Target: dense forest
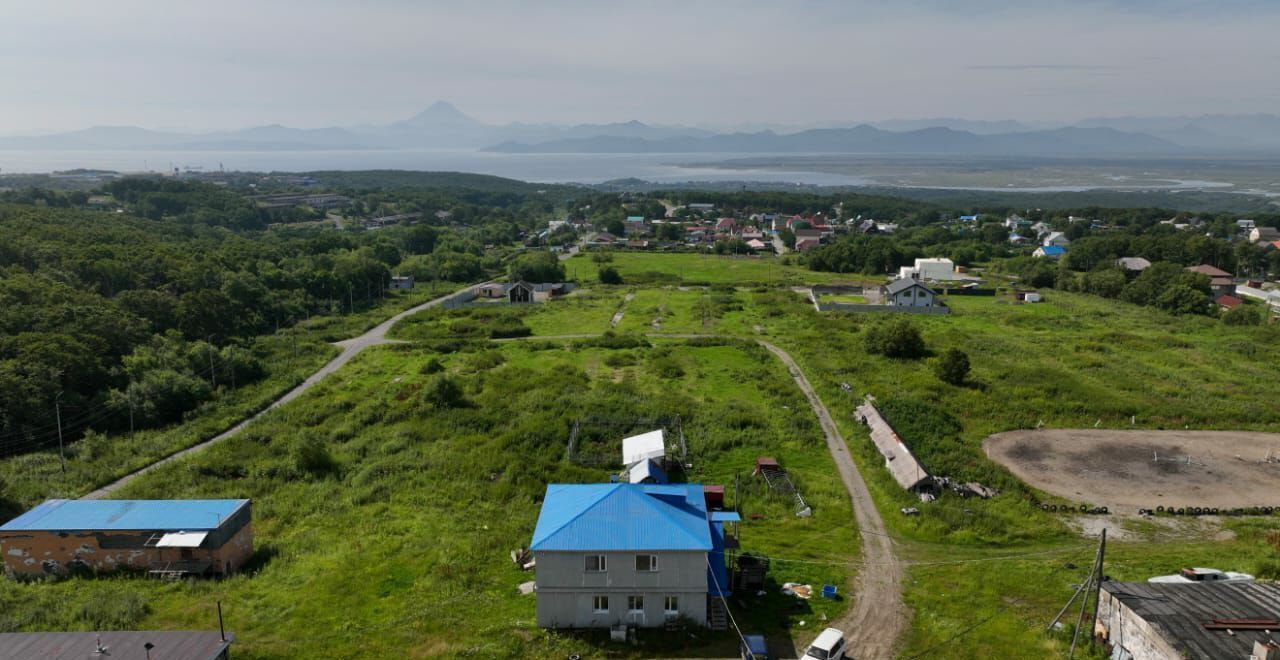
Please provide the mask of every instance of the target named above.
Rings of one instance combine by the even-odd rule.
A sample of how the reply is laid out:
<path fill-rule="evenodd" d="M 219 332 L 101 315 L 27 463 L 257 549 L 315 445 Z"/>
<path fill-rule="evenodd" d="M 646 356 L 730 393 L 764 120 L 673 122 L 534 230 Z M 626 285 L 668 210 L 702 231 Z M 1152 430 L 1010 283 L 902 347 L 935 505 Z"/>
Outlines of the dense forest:
<path fill-rule="evenodd" d="M 402 191 L 394 194 L 375 189 L 352 194 L 367 213 L 394 206 L 394 210 L 430 210 L 425 222 L 357 232 L 285 224 L 295 211 L 262 210 L 244 195 L 220 186 L 158 178 L 125 178 L 93 192 L 112 195 L 125 209 L 120 213 L 83 210 L 84 192 L 27 189 L 5 193 L 0 208 L 0 454 L 24 449 L 49 438 L 60 412 L 69 431 L 152 426 L 174 422 L 222 388 L 250 383 L 263 372 L 251 351 L 240 348 L 255 336 L 273 332 L 315 315 L 351 313 L 381 298 L 393 273 L 410 274 L 418 281 L 472 282 L 503 271 L 503 250 L 552 209 L 549 202 L 532 193 L 474 191 L 457 195 L 437 190 Z"/>

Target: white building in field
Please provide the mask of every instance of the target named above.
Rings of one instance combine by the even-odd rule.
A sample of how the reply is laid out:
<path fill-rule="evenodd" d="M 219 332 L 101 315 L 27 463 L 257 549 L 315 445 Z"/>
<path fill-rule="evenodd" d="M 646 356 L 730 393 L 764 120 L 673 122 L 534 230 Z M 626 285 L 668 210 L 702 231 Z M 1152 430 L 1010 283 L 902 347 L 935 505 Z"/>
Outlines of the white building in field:
<path fill-rule="evenodd" d="M 939 280 L 949 280 L 956 279 L 955 265 L 952 260 L 945 258 L 920 258 L 915 260 L 913 267 L 900 267 L 898 279 Z"/>

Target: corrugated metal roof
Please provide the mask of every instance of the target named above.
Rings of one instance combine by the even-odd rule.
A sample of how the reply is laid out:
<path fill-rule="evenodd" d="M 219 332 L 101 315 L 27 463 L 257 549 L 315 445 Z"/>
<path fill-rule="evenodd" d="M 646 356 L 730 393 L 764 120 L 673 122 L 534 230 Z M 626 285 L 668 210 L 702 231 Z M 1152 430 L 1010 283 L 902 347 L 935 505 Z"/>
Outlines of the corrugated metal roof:
<path fill-rule="evenodd" d="M 1209 630 L 1203 625 L 1217 619 L 1280 619 L 1280 585 L 1272 583 L 1229 583 L 1173 584 L 1103 582 L 1102 589 L 1156 629 L 1171 646 L 1188 658 L 1199 660 L 1216 660 L 1222 658 L 1248 658 L 1254 641 L 1265 641 L 1272 636 L 1261 630 L 1233 629 L 1230 634 L 1225 630 Z"/>
<path fill-rule="evenodd" d="M 906 490 L 911 490 L 931 480 L 931 476 L 872 403 L 868 400 L 856 409 L 859 414 L 868 424 L 871 439 L 885 459 L 887 468 L 900 486 Z"/>
<path fill-rule="evenodd" d="M 702 486 L 698 484 L 656 485 L 616 484 L 549 484 L 530 547 L 534 551 L 573 551 L 686 550 L 707 551 L 713 549 Z"/>
<path fill-rule="evenodd" d="M 228 634 L 225 642 L 218 632 L 194 631 L 119 631 L 98 633 L 90 632 L 5 633 L 0 633 L 0 658 L 80 659 L 101 657 L 112 660 L 144 660 L 149 657 L 172 660 L 213 660 L 221 655 L 234 640 L 234 635 Z M 109 654 L 95 655 L 99 641 Z M 145 648 L 147 642 L 154 645 L 150 657 Z"/>
<path fill-rule="evenodd" d="M 0 527 L 0 531 L 67 531 L 78 530 L 191 531 L 216 529 L 235 512 L 250 502 L 246 499 L 232 500 L 66 500 L 48 500 Z"/>
<path fill-rule="evenodd" d="M 624 438 L 622 442 L 623 464 L 628 466 L 644 460 L 662 458 L 665 454 L 665 438 L 664 431 L 660 429 L 638 435 Z"/>

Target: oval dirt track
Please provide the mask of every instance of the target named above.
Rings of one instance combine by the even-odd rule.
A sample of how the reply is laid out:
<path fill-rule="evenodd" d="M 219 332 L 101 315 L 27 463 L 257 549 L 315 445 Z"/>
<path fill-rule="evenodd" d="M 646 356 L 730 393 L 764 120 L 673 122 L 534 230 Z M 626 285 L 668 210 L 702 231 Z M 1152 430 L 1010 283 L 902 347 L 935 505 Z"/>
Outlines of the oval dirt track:
<path fill-rule="evenodd" d="M 990 436 L 982 443 L 985 453 L 1034 488 L 1072 501 L 1107 506 L 1112 509 L 1198 506 L 1224 508 L 1256 506 L 1280 506 L 1280 434 L 1250 432 L 1075 429 L 1013 431 Z"/>

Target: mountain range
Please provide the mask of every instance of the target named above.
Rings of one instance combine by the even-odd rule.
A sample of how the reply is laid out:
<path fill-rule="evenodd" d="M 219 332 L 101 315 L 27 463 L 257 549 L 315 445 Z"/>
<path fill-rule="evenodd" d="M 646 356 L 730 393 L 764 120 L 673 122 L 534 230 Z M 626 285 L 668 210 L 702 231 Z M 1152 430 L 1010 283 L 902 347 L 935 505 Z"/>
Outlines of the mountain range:
<path fill-rule="evenodd" d="M 514 123 L 498 125 L 481 122 L 443 100 L 406 119 L 387 124 L 303 129 L 274 125 L 205 133 L 161 131 L 129 126 L 102 126 L 50 135 L 0 137 L 0 150 L 258 150 L 475 149 L 501 153 L 834 153 L 993 155 L 1149 155 L 1249 153 L 1280 153 L 1280 115 L 1208 115 L 1197 117 L 1132 117 L 1087 119 L 1070 125 L 1030 124 L 1012 120 L 985 121 L 947 118 L 885 121 L 871 124 L 834 124 L 822 128 L 775 127 L 764 130 L 725 132 L 687 126 L 661 126 L 632 121 L 618 123 L 565 125 Z"/>

